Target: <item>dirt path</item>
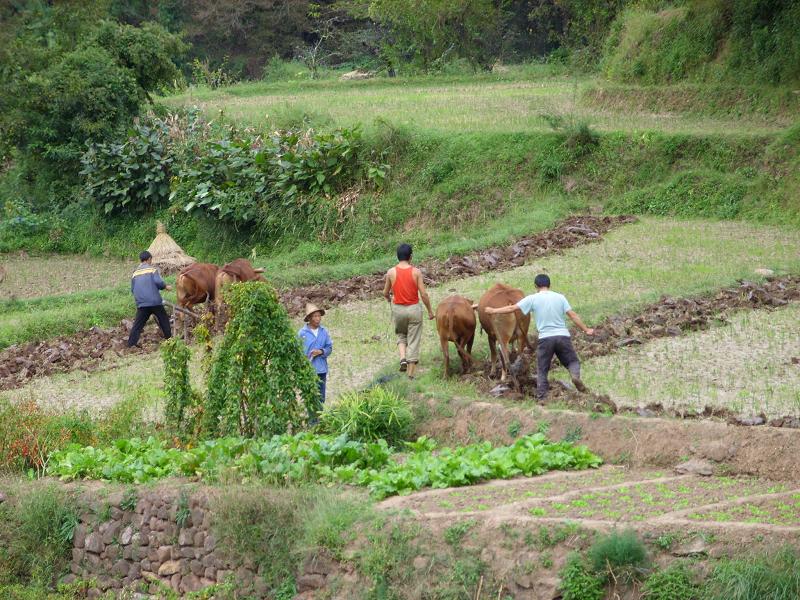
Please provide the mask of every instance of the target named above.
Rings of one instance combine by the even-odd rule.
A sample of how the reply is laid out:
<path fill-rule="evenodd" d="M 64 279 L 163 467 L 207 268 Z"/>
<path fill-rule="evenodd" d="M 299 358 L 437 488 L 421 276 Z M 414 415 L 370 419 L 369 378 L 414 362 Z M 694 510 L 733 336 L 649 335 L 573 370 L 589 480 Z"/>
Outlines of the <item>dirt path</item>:
<path fill-rule="evenodd" d="M 156 351 L 162 338 L 152 323 L 145 328 L 140 348 L 129 349 L 125 344 L 130 324 L 124 321 L 120 326 L 108 329 L 94 327 L 89 330 L 40 342 L 12 346 L 0 352 L 0 390 L 18 388 L 32 378 L 76 370 L 94 371 L 110 364 L 118 357 Z M 451 279 L 479 274 L 488 271 L 511 269 L 522 265 L 527 259 L 555 253 L 587 243 L 599 241 L 603 235 L 615 227 L 636 221 L 634 217 L 627 216 L 615 217 L 577 216 L 567 219 L 555 227 L 535 235 L 523 237 L 508 247 L 494 247 L 464 256 L 424 262 L 420 265 L 430 286 L 435 286 Z M 280 292 L 281 300 L 292 315 L 299 315 L 308 300 L 329 307 L 362 299 L 369 299 L 381 293 L 383 286 L 383 273 L 374 273 L 324 284 L 294 288 Z"/>

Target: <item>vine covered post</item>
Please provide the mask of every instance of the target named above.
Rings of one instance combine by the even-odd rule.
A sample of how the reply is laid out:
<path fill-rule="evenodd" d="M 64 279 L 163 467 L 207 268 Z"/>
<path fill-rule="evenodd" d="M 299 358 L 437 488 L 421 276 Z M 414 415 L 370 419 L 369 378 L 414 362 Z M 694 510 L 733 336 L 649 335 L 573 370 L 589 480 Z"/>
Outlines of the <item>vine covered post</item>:
<path fill-rule="evenodd" d="M 209 374 L 207 399 L 204 414 L 204 429 L 207 435 L 241 435 L 247 437 L 269 436 L 300 428 L 306 420 L 307 415 L 316 412 L 319 406 L 319 393 L 316 374 L 305 356 L 285 309 L 280 303 L 276 292 L 265 282 L 247 282 L 232 285 L 225 293 L 230 316 L 222 341 L 215 351 Z"/>

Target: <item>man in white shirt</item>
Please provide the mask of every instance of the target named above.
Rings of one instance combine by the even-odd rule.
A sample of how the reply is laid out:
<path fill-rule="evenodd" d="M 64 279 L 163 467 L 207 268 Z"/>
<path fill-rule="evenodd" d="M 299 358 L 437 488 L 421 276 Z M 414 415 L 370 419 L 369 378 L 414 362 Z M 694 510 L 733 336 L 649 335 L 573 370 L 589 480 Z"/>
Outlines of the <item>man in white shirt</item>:
<path fill-rule="evenodd" d="M 489 314 L 513 313 L 516 309 L 526 315 L 533 311 L 539 336 L 537 348 L 537 399 L 541 402 L 545 400 L 549 389 L 548 376 L 553 356 L 557 356 L 561 364 L 567 368 L 577 389 L 585 393 L 586 389 L 580 378 L 580 362 L 572 344 L 570 335 L 565 323 L 565 315 L 569 317 L 583 332 L 590 336 L 594 334 L 594 329 L 587 327 L 573 310 L 564 296 L 550 290 L 550 279 L 548 275 L 538 274 L 534 282 L 538 293 L 527 296 L 515 304 L 500 308 L 486 308 Z"/>

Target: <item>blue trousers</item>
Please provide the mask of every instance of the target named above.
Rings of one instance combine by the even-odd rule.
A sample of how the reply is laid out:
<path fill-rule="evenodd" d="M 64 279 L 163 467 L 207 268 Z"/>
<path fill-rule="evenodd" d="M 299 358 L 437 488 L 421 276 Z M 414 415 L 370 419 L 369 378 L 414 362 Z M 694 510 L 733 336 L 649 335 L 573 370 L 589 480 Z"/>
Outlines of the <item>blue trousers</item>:
<path fill-rule="evenodd" d="M 319 379 L 318 383 L 320 392 L 321 404 L 324 404 L 326 397 L 326 383 L 327 373 L 317 373 Z"/>

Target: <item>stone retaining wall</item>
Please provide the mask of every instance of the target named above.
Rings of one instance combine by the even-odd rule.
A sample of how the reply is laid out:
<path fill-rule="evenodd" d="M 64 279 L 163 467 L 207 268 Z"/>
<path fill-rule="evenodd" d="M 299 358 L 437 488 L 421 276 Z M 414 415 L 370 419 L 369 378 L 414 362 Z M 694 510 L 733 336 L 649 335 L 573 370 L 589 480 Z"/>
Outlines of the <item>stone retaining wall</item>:
<path fill-rule="evenodd" d="M 93 497 L 89 503 L 92 509 L 82 515 L 73 538 L 71 574 L 64 578 L 64 582 L 95 579 L 98 586 L 89 590 L 88 598 L 96 598 L 111 590 L 128 589 L 143 595 L 159 595 L 167 586 L 179 594 L 200 590 L 211 585 L 229 580 L 235 581 L 237 590 L 259 598 L 266 595 L 266 587 L 253 565 L 234 565 L 219 554 L 211 525 L 210 499 L 206 492 L 139 488 L 136 498 L 119 491 L 101 499 Z"/>

